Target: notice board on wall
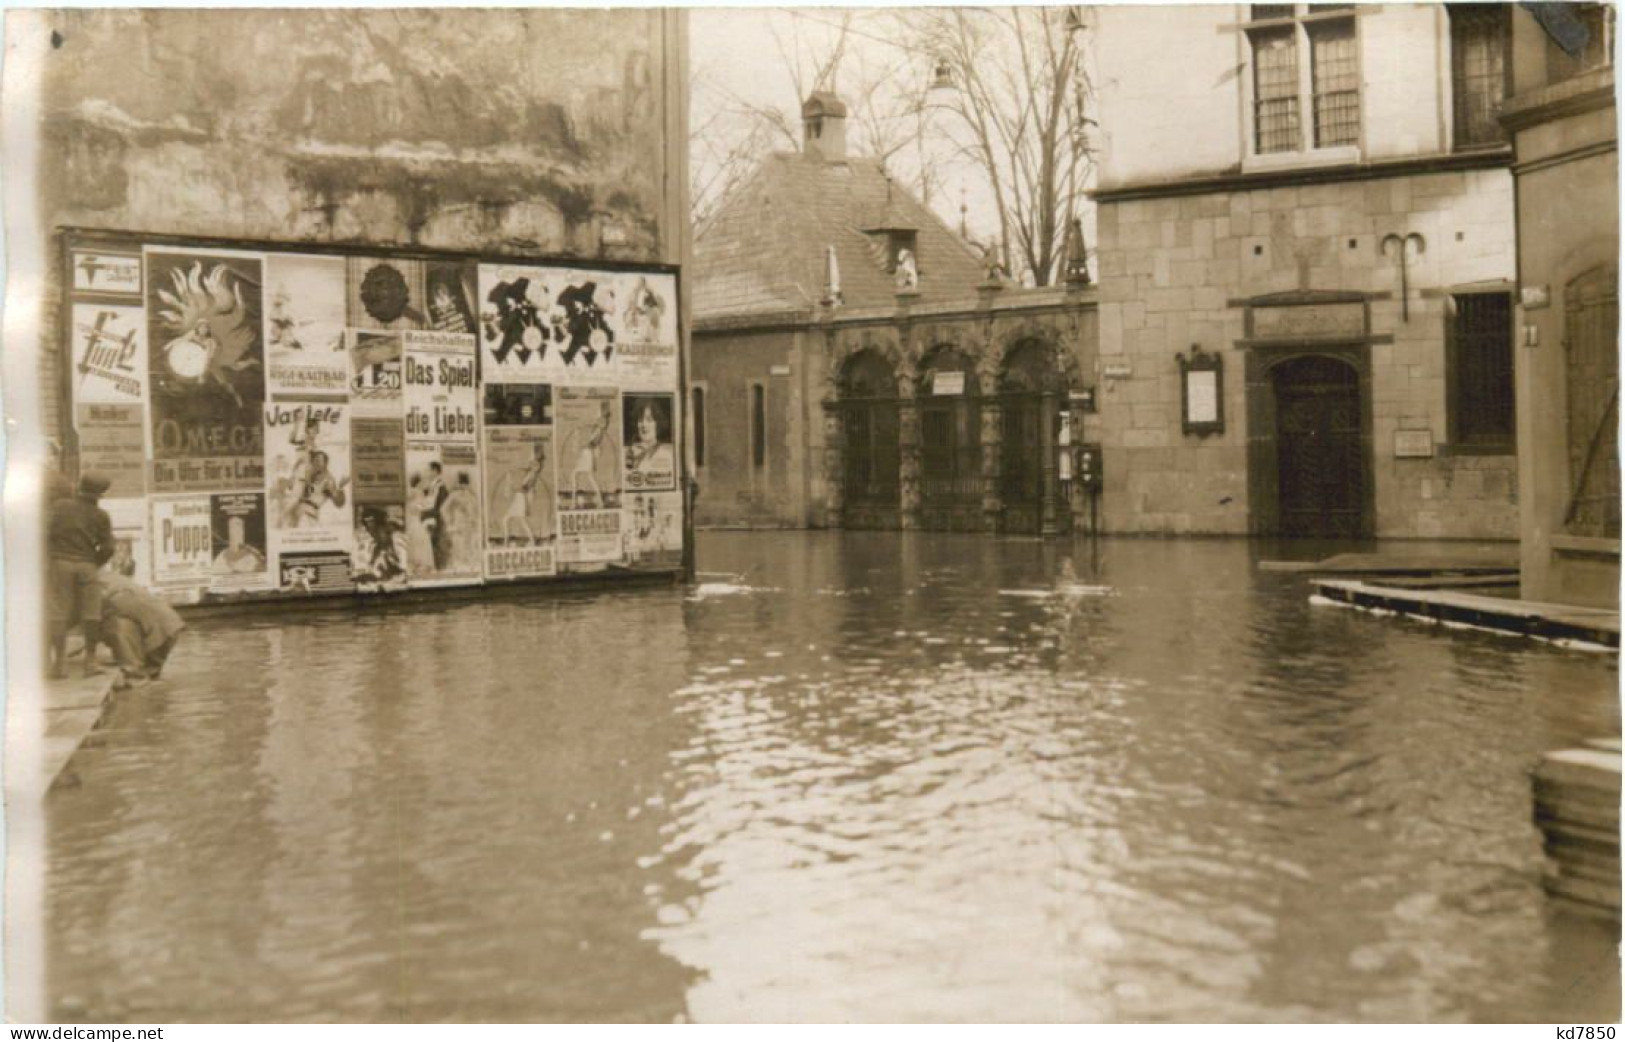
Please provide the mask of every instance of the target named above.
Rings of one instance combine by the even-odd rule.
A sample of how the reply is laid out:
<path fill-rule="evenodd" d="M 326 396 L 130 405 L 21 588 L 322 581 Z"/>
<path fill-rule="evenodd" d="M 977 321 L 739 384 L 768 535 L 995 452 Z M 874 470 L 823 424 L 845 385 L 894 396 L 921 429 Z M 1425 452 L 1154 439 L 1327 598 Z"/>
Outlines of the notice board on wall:
<path fill-rule="evenodd" d="M 78 232 L 64 236 L 66 402 L 81 472 L 101 473 L 113 481 L 104 505 L 117 520 L 119 551 L 112 566 L 179 603 L 550 580 L 577 573 L 676 572 L 683 558 L 680 356 L 677 272 L 671 268 L 378 250 L 342 252 L 295 245 L 232 243 Z"/>

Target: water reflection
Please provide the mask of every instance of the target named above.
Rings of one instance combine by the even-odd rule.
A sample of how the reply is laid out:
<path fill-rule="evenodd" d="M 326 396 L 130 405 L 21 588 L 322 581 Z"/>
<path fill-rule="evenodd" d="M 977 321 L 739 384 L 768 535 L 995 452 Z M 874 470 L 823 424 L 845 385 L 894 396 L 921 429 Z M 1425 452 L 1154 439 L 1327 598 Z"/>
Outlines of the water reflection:
<path fill-rule="evenodd" d="M 1583 942 L 1607 957 L 1608 932 L 1553 919 L 1541 892 L 1526 770 L 1542 750 L 1618 728 L 1615 661 L 1489 635 L 1443 631 L 1309 605 L 1300 579 L 1255 571 L 1256 546 L 1228 541 L 1078 543 L 830 533 L 707 536 L 704 567 L 740 577 L 705 594 L 658 590 L 356 619 L 330 615 L 273 626 L 209 625 L 164 688 L 121 704 L 108 744 L 81 764 L 84 787 L 52 797 L 50 988 L 63 1019 L 203 1019 L 1308 1020 L 1556 1019 L 1566 951 Z"/>

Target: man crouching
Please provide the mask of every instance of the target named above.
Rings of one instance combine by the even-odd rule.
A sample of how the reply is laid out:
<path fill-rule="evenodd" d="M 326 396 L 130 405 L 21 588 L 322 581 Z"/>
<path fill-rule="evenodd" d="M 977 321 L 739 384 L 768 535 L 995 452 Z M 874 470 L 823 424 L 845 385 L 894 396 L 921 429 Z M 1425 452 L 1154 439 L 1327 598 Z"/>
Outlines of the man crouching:
<path fill-rule="evenodd" d="M 102 633 L 104 641 L 112 648 L 121 673 L 113 685 L 115 690 L 121 690 L 146 681 L 158 679 L 185 625 L 179 614 L 165 602 L 126 577 L 112 572 L 103 572 L 101 576 L 103 591 Z"/>

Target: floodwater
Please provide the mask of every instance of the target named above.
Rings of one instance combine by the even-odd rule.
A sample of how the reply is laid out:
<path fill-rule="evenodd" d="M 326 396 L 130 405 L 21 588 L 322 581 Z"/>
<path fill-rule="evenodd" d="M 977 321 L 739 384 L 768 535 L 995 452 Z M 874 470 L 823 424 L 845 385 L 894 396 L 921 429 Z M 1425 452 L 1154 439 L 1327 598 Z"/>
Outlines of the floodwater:
<path fill-rule="evenodd" d="M 1045 541 L 897 534 L 736 534 L 701 536 L 706 583 L 356 616 L 334 613 L 198 624 L 162 684 L 122 698 L 100 747 L 79 753 L 80 784 L 48 799 L 47 1007 L 58 1020 L 810 1020 L 1405 1021 L 1618 1019 L 1617 929 L 1555 911 L 1543 895 L 1527 773 L 1542 751 L 1619 731 L 1616 657 L 1311 605 L 1302 577 L 1257 570 L 1259 557 L 1314 552 L 1230 541 Z"/>

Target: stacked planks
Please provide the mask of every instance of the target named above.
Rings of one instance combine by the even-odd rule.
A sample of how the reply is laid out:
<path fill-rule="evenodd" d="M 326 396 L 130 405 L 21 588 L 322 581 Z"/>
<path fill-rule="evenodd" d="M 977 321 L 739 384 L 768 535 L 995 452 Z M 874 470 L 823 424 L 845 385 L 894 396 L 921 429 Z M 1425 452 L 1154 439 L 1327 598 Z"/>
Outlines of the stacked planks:
<path fill-rule="evenodd" d="M 1617 920 L 1620 915 L 1619 811 L 1621 794 L 1621 754 L 1618 740 L 1587 743 L 1593 747 L 1555 751 L 1545 755 L 1533 774 L 1535 823 L 1542 830 L 1548 861 L 1546 886 L 1549 893 L 1572 901 L 1586 910 L 1603 913 Z"/>

